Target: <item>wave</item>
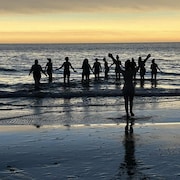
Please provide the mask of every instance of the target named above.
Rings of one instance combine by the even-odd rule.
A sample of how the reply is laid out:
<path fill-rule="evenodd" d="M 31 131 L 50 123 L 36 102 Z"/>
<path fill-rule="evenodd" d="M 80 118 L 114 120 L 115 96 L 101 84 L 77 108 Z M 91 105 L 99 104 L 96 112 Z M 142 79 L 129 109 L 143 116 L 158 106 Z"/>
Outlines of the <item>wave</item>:
<path fill-rule="evenodd" d="M 176 76 L 180 76 L 180 73 L 176 73 L 166 72 L 161 72 L 162 75 L 169 75 Z"/>
<path fill-rule="evenodd" d="M 3 68 L 1 66 L 0 71 L 3 72 L 17 72 L 17 70 L 15 69 Z"/>
<path fill-rule="evenodd" d="M 34 90 L 22 90 L 11 92 L 0 91 L 0 98 L 15 98 L 24 97 L 31 98 L 35 97 L 42 98 L 69 98 L 88 97 L 114 97 L 123 96 L 122 90 L 116 89 L 106 90 L 102 89 L 96 90 L 98 89 L 88 90 L 82 90 L 84 89 L 76 90 L 72 90 L 68 91 L 65 88 L 62 92 L 62 90 L 60 91 L 58 90 L 54 91 Z M 180 96 L 180 89 L 136 89 L 135 96 L 144 97 L 149 97 L 156 96 L 154 97 L 171 96 Z"/>

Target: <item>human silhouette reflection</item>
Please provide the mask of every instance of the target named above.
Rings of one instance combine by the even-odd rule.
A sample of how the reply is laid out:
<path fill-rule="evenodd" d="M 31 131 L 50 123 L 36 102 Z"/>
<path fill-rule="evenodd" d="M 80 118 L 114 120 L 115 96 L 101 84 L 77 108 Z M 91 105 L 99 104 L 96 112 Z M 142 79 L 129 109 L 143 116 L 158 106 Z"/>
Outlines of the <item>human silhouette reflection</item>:
<path fill-rule="evenodd" d="M 134 134 L 131 132 L 126 132 L 124 136 L 123 142 L 124 148 L 125 149 L 124 160 L 120 165 L 118 174 L 116 175 L 116 179 L 134 179 L 136 177 L 137 169 L 137 164 L 135 156 L 135 141 Z"/>
<path fill-rule="evenodd" d="M 141 79 L 140 82 L 140 87 L 143 88 L 144 88 L 144 81 L 145 83 L 144 79 Z"/>
<path fill-rule="evenodd" d="M 157 80 L 151 80 L 151 86 L 152 88 L 156 88 L 157 86 Z"/>

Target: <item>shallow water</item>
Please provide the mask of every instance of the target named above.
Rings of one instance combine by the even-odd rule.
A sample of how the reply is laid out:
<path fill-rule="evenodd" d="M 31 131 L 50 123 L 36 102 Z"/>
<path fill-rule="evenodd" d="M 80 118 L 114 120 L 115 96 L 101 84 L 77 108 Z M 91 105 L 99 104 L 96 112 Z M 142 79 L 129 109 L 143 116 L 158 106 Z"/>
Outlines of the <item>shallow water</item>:
<path fill-rule="evenodd" d="M 35 59 L 39 59 L 39 62 L 42 66 L 44 68 L 47 62 L 47 58 L 52 58 L 54 70 L 53 75 L 53 85 L 49 88 L 47 77 L 43 76 L 41 82 L 44 84 L 41 89 L 55 93 L 61 91 L 63 88 L 62 81 L 63 83 L 63 70 L 55 71 L 56 68 L 61 66 L 66 56 L 68 55 L 73 66 L 77 71 L 77 73 L 71 72 L 71 88 L 78 89 L 83 87 L 81 83 L 82 63 L 84 58 L 88 58 L 91 66 L 93 66 L 95 57 L 99 58 L 103 68 L 103 63 L 102 58 L 106 57 L 110 65 L 113 61 L 107 57 L 108 53 L 118 54 L 123 65 L 127 59 L 135 58 L 136 63 L 139 56 L 145 57 L 149 53 L 153 56 L 147 61 L 146 66 L 147 72 L 145 78 L 149 81 L 146 81 L 143 87 L 148 89 L 152 87 L 165 90 L 171 93 L 172 89 L 179 89 L 180 85 L 180 75 L 179 70 L 180 66 L 179 59 L 179 55 L 180 43 L 130 43 L 128 44 L 24 44 L 0 45 L 0 56 L 1 60 L 0 65 L 0 79 L 1 97 L 5 96 L 6 97 L 10 95 L 6 92 L 14 92 L 14 96 L 21 96 L 22 91 L 29 91 L 31 92 L 33 88 L 33 80 L 32 76 L 28 76 L 31 66 L 34 62 Z M 123 80 L 120 82 L 115 82 L 114 67 L 113 65 L 109 73 L 109 80 L 104 82 L 104 72 L 101 73 L 101 81 L 98 83 L 94 82 L 94 77 L 91 73 L 91 77 L 90 89 L 94 88 L 107 89 L 117 89 L 117 84 L 123 84 Z M 157 63 L 163 72 L 164 73 L 158 73 L 158 79 L 157 86 L 150 83 L 150 66 L 152 58 L 155 58 Z M 141 88 L 139 81 L 136 86 Z M 137 78 L 139 78 L 139 74 L 137 74 Z"/>

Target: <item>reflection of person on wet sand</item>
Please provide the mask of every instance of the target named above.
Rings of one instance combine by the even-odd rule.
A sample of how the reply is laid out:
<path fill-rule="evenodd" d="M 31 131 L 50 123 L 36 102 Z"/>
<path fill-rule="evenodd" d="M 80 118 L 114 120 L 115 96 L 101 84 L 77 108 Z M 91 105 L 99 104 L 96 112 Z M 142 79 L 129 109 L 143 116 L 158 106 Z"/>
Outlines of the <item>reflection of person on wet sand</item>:
<path fill-rule="evenodd" d="M 132 133 L 129 133 L 125 134 L 124 140 L 125 154 L 124 159 L 124 163 L 121 165 L 125 167 L 123 168 L 126 168 L 127 175 L 130 177 L 133 177 L 136 173 L 137 170 L 136 169 L 137 164 L 135 158 L 135 146 L 134 135 Z"/>
<path fill-rule="evenodd" d="M 45 74 L 47 76 L 45 72 L 44 70 L 43 72 L 41 65 L 38 64 L 38 60 L 36 58 L 34 65 L 33 64 L 30 70 L 29 75 L 33 72 L 33 76 L 35 83 L 35 89 L 39 89 L 40 82 L 41 76 L 41 72 Z"/>
<path fill-rule="evenodd" d="M 135 153 L 136 153 L 136 141 L 134 134 L 130 132 L 126 133 L 125 133 L 123 141 L 124 151 L 124 161 L 121 163 L 117 173 L 114 179 L 127 179 L 131 180 L 135 179 L 142 180 L 146 180 L 150 179 L 147 175 L 140 171 L 142 169 L 138 167 L 140 166 L 140 165 L 136 159 Z"/>
<path fill-rule="evenodd" d="M 70 73 L 70 68 L 73 69 L 74 72 L 76 72 L 75 69 L 74 69 L 69 61 L 69 57 L 65 57 L 65 61 L 62 65 L 62 66 L 56 69 L 56 70 L 60 69 L 64 67 L 64 84 L 66 83 L 66 79 L 67 77 L 67 82 L 69 85 Z"/>
<path fill-rule="evenodd" d="M 52 63 L 50 58 L 47 58 L 48 61 L 46 65 L 45 70 L 47 73 L 49 77 L 49 83 L 52 82 L 52 71 L 53 71 L 52 67 Z"/>

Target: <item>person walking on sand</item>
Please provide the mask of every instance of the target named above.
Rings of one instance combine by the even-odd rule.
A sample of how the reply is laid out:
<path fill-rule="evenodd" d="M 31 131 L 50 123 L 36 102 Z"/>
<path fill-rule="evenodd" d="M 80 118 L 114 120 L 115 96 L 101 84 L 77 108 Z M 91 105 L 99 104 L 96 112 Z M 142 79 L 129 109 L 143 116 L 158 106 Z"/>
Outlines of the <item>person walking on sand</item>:
<path fill-rule="evenodd" d="M 143 81 L 144 81 L 144 77 L 146 72 L 145 64 L 146 62 L 151 56 L 149 53 L 146 58 L 143 60 L 142 61 L 142 57 L 139 57 L 138 62 L 138 68 L 140 71 L 140 80 Z"/>
<path fill-rule="evenodd" d="M 151 80 L 154 81 L 152 80 L 156 81 L 157 75 L 157 71 L 158 69 L 161 73 L 161 71 L 157 64 L 155 63 L 155 59 L 153 59 L 152 62 L 150 69 L 151 67 Z"/>
<path fill-rule="evenodd" d="M 53 67 L 52 63 L 51 58 L 47 58 L 48 61 L 46 65 L 45 70 L 47 73 L 49 77 L 49 83 L 53 82 L 52 81 L 52 74 L 53 68 L 51 67 Z"/>
<path fill-rule="evenodd" d="M 135 93 L 135 89 L 133 81 L 133 72 L 131 62 L 132 61 L 128 60 L 125 63 L 125 70 L 121 69 L 120 70 L 121 74 L 122 73 L 124 79 L 123 94 L 125 103 L 126 119 L 126 124 L 127 122 L 125 129 L 125 131 L 128 131 L 129 122 L 130 115 L 134 117 L 133 108 L 133 101 Z M 114 58 L 112 54 L 109 54 L 109 57 Z M 132 125 L 130 128 L 130 131 L 132 131 Z M 129 109 L 130 110 L 130 114 L 129 116 Z M 130 105 L 130 109 L 129 107 Z"/>
<path fill-rule="evenodd" d="M 69 61 L 69 57 L 65 57 L 65 62 L 62 64 L 63 65 L 55 70 L 58 70 L 64 67 L 64 75 L 63 73 L 64 79 L 64 84 L 66 84 L 66 78 L 67 80 L 67 84 L 69 84 L 70 79 L 69 81 L 70 77 L 70 68 L 73 69 L 74 72 L 77 72 L 75 70 Z"/>
<path fill-rule="evenodd" d="M 89 64 L 88 59 L 84 59 L 82 66 L 82 82 L 84 82 L 84 77 L 87 83 L 89 82 L 90 70 L 92 71 L 92 69 L 90 65 Z"/>
<path fill-rule="evenodd" d="M 45 74 L 47 76 L 45 72 L 45 70 L 44 72 L 41 66 L 41 65 L 38 64 L 38 60 L 36 58 L 34 65 L 33 64 L 30 70 L 29 75 L 33 72 L 33 76 L 35 84 L 35 89 L 39 89 L 40 82 L 41 76 L 41 72 Z"/>
<path fill-rule="evenodd" d="M 95 80 L 99 80 L 100 78 L 100 72 L 102 68 L 101 69 L 101 64 L 98 60 L 98 58 L 96 58 L 93 66 L 93 71 L 95 76 Z"/>

